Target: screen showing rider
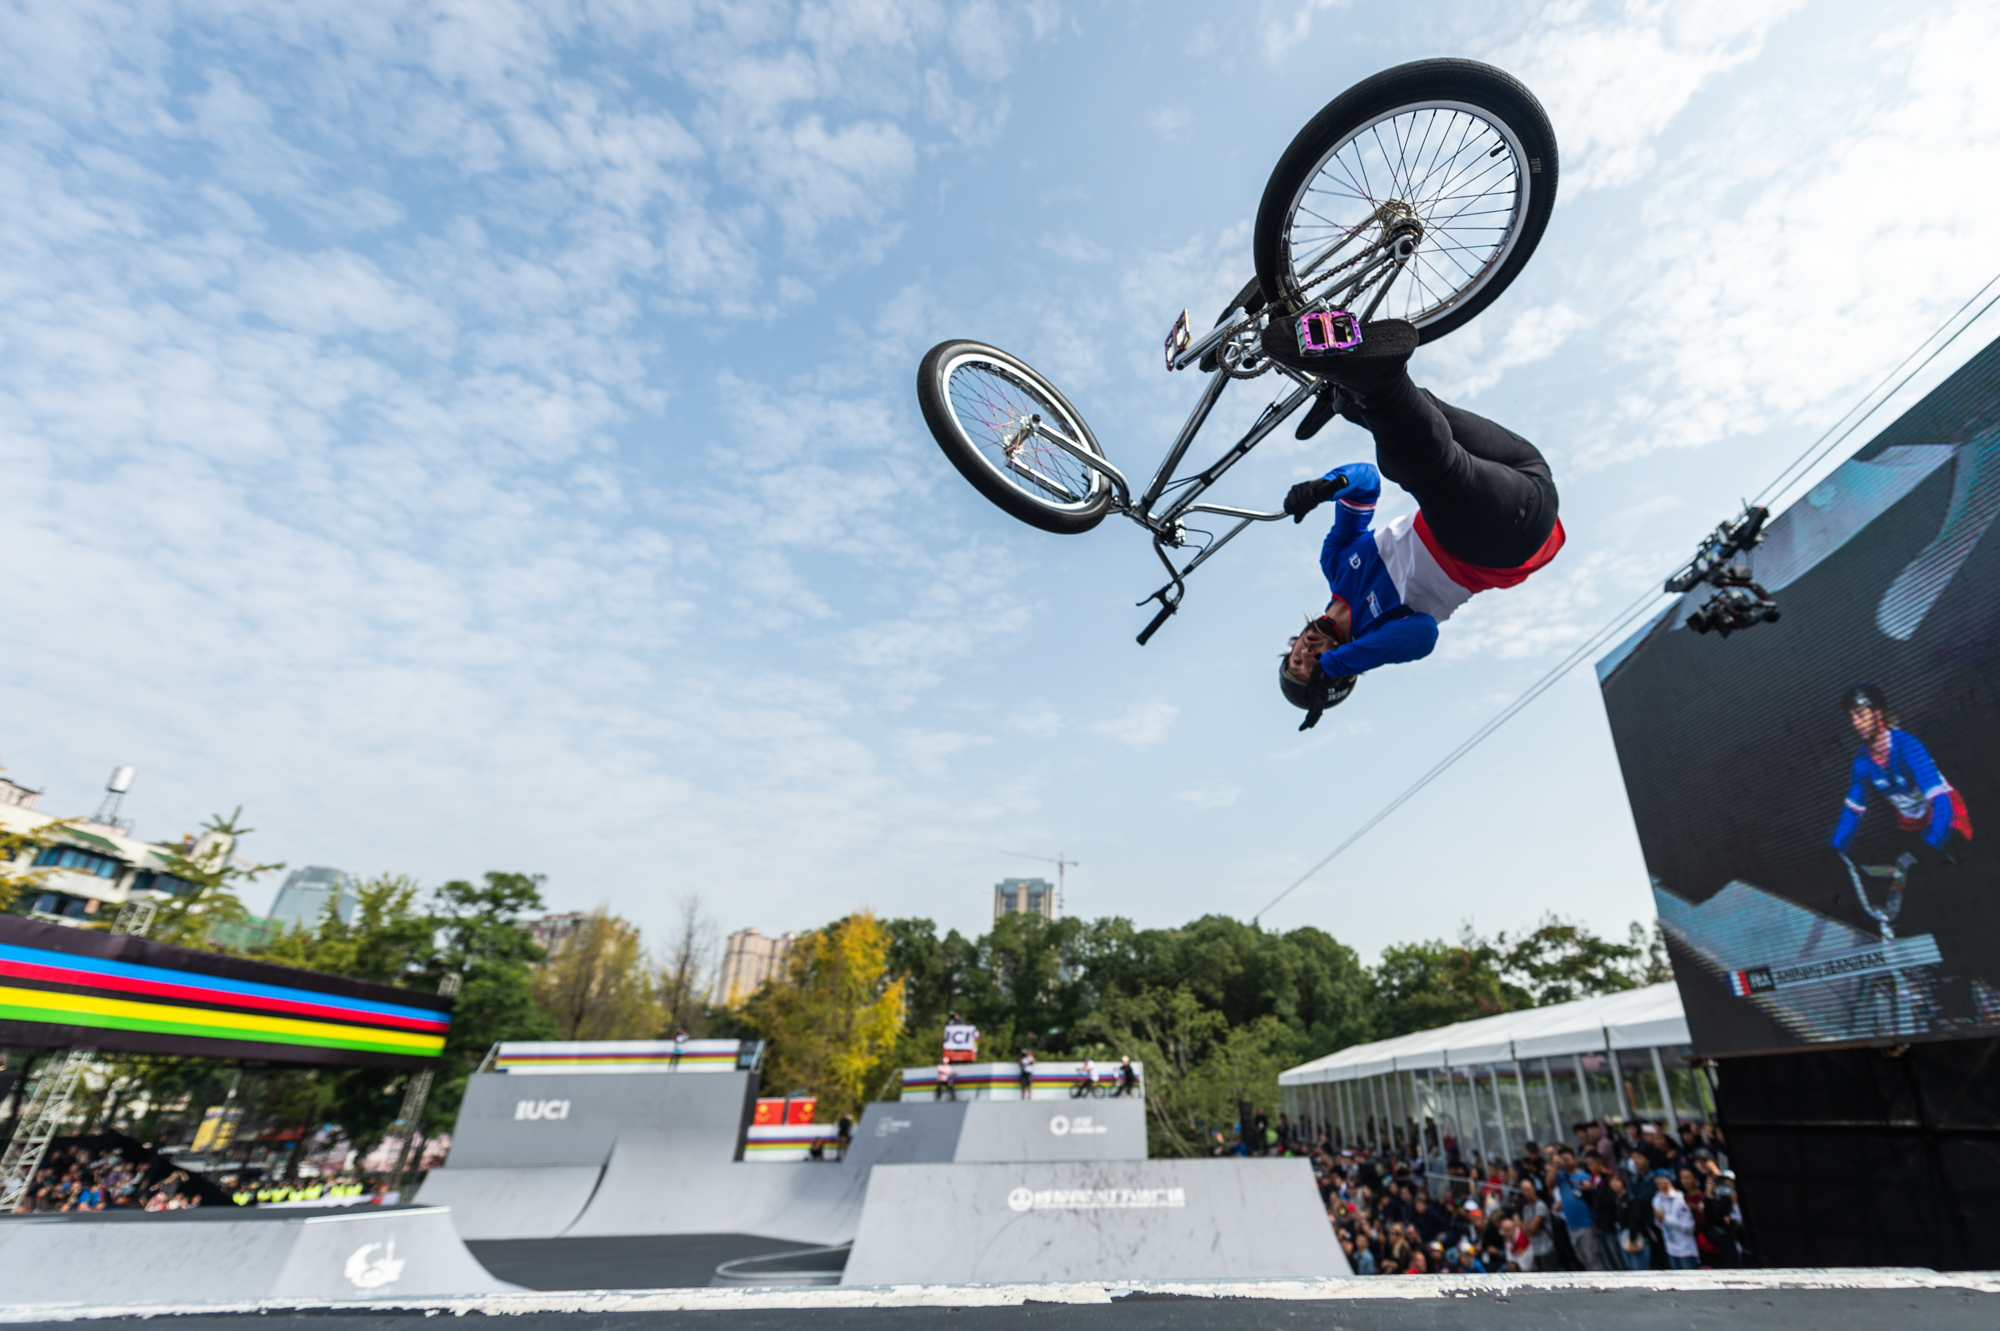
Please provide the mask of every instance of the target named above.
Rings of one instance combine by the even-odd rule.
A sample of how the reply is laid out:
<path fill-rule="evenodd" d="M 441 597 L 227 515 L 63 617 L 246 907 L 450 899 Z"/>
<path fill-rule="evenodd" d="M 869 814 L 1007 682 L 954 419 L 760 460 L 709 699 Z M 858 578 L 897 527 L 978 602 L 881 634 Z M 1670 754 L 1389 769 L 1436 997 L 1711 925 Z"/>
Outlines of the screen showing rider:
<path fill-rule="evenodd" d="M 1971 820 L 1963 798 L 1938 769 L 1925 745 L 1915 736 L 1896 726 L 1883 690 L 1867 683 L 1848 690 L 1841 703 L 1861 744 L 1852 761 L 1845 801 L 1830 844 L 1844 854 L 1848 849 L 1865 814 L 1870 790 L 1878 791 L 1890 805 L 1901 831 L 1920 834 L 1929 846 L 1955 859 L 1947 844 L 1955 831 L 1968 843 L 1972 838 Z"/>
<path fill-rule="evenodd" d="M 1286 701 L 1308 712 L 1301 730 L 1315 725 L 1324 709 L 1345 699 L 1357 676 L 1376 667 L 1420 659 L 1434 650 L 1439 624 L 1478 591 L 1515 586 L 1551 560 L 1565 543 L 1549 464 L 1531 443 L 1491 421 L 1443 402 L 1413 383 L 1405 367 L 1420 338 L 1411 323 L 1390 319 L 1363 324 L 1361 345 L 1334 357 L 1303 356 L 1288 321 L 1272 320 L 1263 343 L 1272 357 L 1329 381 L 1297 432 L 1308 438 L 1337 411 L 1374 435 L 1377 464 L 1350 463 L 1291 488 L 1283 507 L 1298 522 L 1322 502 L 1337 497 L 1337 518 L 1322 547 L 1320 562 L 1332 595 L 1326 609 L 1290 641 L 1279 672 Z M 1374 530 L 1371 524 L 1383 477 L 1415 497 L 1418 511 Z"/>

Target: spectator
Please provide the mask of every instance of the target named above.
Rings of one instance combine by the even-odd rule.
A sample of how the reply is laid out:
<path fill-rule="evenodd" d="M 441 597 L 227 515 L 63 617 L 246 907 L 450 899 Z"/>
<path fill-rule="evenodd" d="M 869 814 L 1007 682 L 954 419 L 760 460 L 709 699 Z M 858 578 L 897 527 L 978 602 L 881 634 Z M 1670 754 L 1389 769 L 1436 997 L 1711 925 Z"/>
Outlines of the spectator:
<path fill-rule="evenodd" d="M 1031 1050 L 1023 1048 L 1018 1057 L 1018 1073 L 1020 1096 L 1022 1100 L 1033 1099 L 1035 1058 Z"/>
<path fill-rule="evenodd" d="M 1651 1204 L 1647 1197 L 1636 1188 L 1627 1184 L 1624 1175 L 1614 1175 L 1614 1189 L 1619 1198 L 1619 1240 L 1626 1268 L 1630 1270 L 1651 1269 L 1651 1237 L 1655 1219 Z"/>
<path fill-rule="evenodd" d="M 1602 1250 L 1596 1238 L 1594 1210 L 1590 1199 L 1595 1186 L 1589 1171 L 1579 1167 L 1574 1154 L 1564 1149 L 1553 1172 L 1554 1188 L 1563 1228 L 1572 1255 L 1579 1269 L 1594 1271 L 1607 1270 Z"/>
<path fill-rule="evenodd" d="M 1522 1265 L 1522 1270 L 1546 1272 L 1559 1269 L 1555 1256 L 1555 1243 L 1551 1228 L 1550 1208 L 1539 1198 L 1533 1179 L 1523 1178 L 1518 1186 L 1521 1199 L 1521 1226 L 1528 1238 L 1528 1259 Z"/>
<path fill-rule="evenodd" d="M 935 1100 L 939 1102 L 948 1099 L 956 1101 L 955 1081 L 951 1064 L 941 1060 L 937 1067 Z"/>
<path fill-rule="evenodd" d="M 843 1111 L 837 1122 L 837 1160 L 844 1161 L 852 1142 L 854 1121 L 850 1113 Z"/>
<path fill-rule="evenodd" d="M 1669 1177 L 1663 1173 L 1653 1176 L 1657 1191 L 1653 1203 L 1656 1225 L 1663 1238 L 1669 1266 L 1674 1269 L 1695 1269 L 1700 1265 L 1698 1248 L 1694 1236 L 1696 1221 L 1686 1200 Z"/>

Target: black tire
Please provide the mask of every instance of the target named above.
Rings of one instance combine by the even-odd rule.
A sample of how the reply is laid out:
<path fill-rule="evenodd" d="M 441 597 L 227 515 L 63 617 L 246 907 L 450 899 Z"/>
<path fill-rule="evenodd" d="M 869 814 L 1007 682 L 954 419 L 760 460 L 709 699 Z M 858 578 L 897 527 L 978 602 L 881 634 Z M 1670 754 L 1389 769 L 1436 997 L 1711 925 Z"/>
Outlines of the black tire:
<path fill-rule="evenodd" d="M 1467 59 L 1432 59 L 1403 65 L 1371 76 L 1335 98 L 1300 131 L 1278 161 L 1261 200 L 1253 233 L 1253 258 L 1264 295 L 1272 307 L 1296 309 L 1290 251 L 1294 221 L 1306 191 L 1336 152 L 1395 113 L 1417 115 L 1434 108 L 1446 115 L 1483 116 L 1514 152 L 1497 169 L 1512 169 L 1513 202 L 1499 250 L 1487 257 L 1474 256 L 1479 268 L 1452 296 L 1415 318 L 1385 304 L 1376 317 L 1411 317 L 1424 341 L 1433 341 L 1464 325 L 1494 301 L 1518 275 L 1540 241 L 1554 205 L 1558 172 L 1557 140 L 1543 108 L 1526 87 L 1502 71 Z M 1479 170 L 1476 154 L 1465 168 L 1447 158 L 1452 170 Z M 1375 198 L 1371 181 L 1354 198 Z M 1372 292 L 1355 301 L 1358 313 Z M 1436 223 L 1457 222 L 1457 213 Z M 1447 260 L 1465 266 L 1454 253 Z M 1497 147 L 1486 159 L 1498 160 Z"/>
<path fill-rule="evenodd" d="M 1045 441 L 1032 437 L 1025 451 L 993 428 L 1003 416 L 1011 420 L 1022 410 L 1032 411 L 1100 458 L 1104 453 L 1080 415 L 1050 382 L 1019 359 L 997 348 L 967 340 L 950 340 L 931 349 L 920 365 L 917 388 L 924 419 L 941 449 L 965 479 L 1002 510 L 1028 524 L 1056 534 L 1078 534 L 1094 528 L 1108 512 L 1113 496 L 1109 480 Z"/>

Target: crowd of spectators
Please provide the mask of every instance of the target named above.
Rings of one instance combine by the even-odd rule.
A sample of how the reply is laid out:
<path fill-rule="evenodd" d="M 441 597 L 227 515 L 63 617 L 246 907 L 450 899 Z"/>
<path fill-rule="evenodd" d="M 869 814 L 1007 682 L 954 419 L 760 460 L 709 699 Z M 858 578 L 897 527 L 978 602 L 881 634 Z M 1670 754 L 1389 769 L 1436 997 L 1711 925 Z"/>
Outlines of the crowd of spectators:
<path fill-rule="evenodd" d="M 174 1211 L 201 1206 L 204 1191 L 185 1171 L 142 1160 L 129 1159 L 119 1148 L 82 1145 L 51 1147 L 37 1173 L 24 1210 L 35 1212 L 92 1212 L 110 1210 Z"/>
<path fill-rule="evenodd" d="M 1356 1275 L 1523 1271 L 1598 1271 L 1735 1267 L 1755 1264 L 1722 1129 L 1683 1122 L 1675 1132 L 1649 1122 L 1575 1124 L 1573 1144 L 1527 1142 L 1514 1160 L 1484 1159 L 1429 1124 L 1420 1137 L 1375 1144 L 1337 1143 L 1331 1131 L 1257 1114 L 1248 1118 L 1233 1140 L 1218 1132 L 1215 1153 L 1309 1156 L 1326 1213 Z"/>

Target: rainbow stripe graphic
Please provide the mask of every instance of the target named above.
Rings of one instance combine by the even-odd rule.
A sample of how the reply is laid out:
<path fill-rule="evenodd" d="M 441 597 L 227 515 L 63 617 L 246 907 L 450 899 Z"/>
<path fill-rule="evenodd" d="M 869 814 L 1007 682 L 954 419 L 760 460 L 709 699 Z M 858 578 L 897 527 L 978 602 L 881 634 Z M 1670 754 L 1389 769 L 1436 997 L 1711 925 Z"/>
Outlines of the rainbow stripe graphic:
<path fill-rule="evenodd" d="M 740 1040 L 687 1040 L 677 1055 L 672 1041 L 506 1042 L 500 1043 L 492 1061 L 492 1071 L 515 1074 L 594 1073 L 729 1072 L 737 1070 Z"/>
<path fill-rule="evenodd" d="M 368 1066 L 420 1067 L 441 1054 L 450 1021 L 448 1000 L 396 988 L 125 937 L 0 916 L 0 1043 Z"/>

